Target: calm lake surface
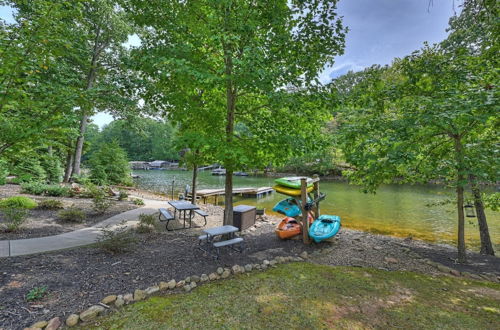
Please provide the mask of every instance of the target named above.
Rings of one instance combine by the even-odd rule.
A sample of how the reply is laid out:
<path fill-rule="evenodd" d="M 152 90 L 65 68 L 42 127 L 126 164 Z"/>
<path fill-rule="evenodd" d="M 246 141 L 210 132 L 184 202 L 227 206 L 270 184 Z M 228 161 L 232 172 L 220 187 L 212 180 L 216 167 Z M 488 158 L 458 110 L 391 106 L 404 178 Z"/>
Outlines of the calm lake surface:
<path fill-rule="evenodd" d="M 434 242 L 454 244 L 456 240 L 457 225 L 456 212 L 453 205 L 437 206 L 430 207 L 425 205 L 454 197 L 454 191 L 435 185 L 387 185 L 380 187 L 376 194 L 363 194 L 358 187 L 341 182 L 329 181 L 320 181 L 320 191 L 326 193 L 326 199 L 320 204 L 321 214 L 339 215 L 342 220 L 342 226 L 371 232 L 404 237 L 411 236 L 415 238 Z M 133 171 L 141 177 L 135 180 L 139 188 L 165 193 L 172 197 L 172 188 L 174 188 L 174 196 L 184 191 L 186 184 L 191 184 L 191 171 L 159 171 Z M 287 197 L 276 192 L 262 199 L 235 197 L 235 204 L 255 205 L 261 208 L 266 208 L 266 213 L 272 213 L 271 209 L 278 202 Z M 209 171 L 198 173 L 198 189 L 213 188 L 223 188 L 225 176 L 212 176 Z M 273 178 L 251 177 L 234 177 L 234 187 L 256 187 L 273 186 Z M 487 212 L 487 216 L 490 232 L 496 251 L 500 249 L 500 212 Z M 466 238 L 468 247 L 476 249 L 479 245 L 479 236 L 476 218 L 466 218 Z M 219 198 L 219 204 L 223 204 L 223 198 Z"/>

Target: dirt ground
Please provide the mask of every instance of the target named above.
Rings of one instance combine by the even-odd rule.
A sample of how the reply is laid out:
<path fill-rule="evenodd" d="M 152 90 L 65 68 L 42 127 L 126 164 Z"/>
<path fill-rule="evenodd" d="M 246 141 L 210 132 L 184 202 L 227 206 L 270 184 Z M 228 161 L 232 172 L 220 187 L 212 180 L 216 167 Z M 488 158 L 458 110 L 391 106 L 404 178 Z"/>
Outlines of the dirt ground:
<path fill-rule="evenodd" d="M 14 232 L 8 232 L 1 230 L 2 225 L 6 220 L 0 212 L 0 240 L 7 240 L 40 237 L 55 235 L 87 227 L 91 226 L 108 218 L 115 215 L 138 207 L 130 201 L 119 201 L 113 198 L 111 207 L 102 214 L 96 214 L 92 207 L 92 200 L 88 198 L 53 197 L 37 196 L 20 193 L 21 189 L 19 185 L 8 184 L 6 185 L 0 185 L 0 198 L 15 196 L 24 196 L 32 198 L 38 202 L 49 199 L 60 200 L 63 204 L 64 208 L 73 207 L 80 208 L 86 215 L 86 219 L 81 223 L 73 223 L 63 222 L 58 219 L 57 214 L 60 210 L 51 210 L 33 209 L 29 211 L 29 216 L 18 231 Z"/>

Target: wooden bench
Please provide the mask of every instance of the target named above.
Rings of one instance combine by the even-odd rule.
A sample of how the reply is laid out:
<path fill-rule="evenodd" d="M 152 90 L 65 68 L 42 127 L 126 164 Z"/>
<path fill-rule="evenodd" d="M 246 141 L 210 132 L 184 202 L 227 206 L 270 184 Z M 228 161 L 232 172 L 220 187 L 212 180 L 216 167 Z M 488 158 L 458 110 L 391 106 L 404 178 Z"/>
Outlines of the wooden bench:
<path fill-rule="evenodd" d="M 207 216 L 210 215 L 206 212 L 200 209 L 198 209 L 194 210 L 195 213 L 203 217 L 205 222 L 203 226 L 206 226 L 207 224 Z"/>
<path fill-rule="evenodd" d="M 170 229 L 169 230 L 168 225 L 170 221 L 175 219 L 175 218 L 167 209 L 161 208 L 159 210 L 160 214 L 159 215 L 159 219 L 161 222 L 166 221 L 166 229 L 167 231 L 171 231 L 174 229 Z M 162 217 L 163 215 L 163 219 Z"/>

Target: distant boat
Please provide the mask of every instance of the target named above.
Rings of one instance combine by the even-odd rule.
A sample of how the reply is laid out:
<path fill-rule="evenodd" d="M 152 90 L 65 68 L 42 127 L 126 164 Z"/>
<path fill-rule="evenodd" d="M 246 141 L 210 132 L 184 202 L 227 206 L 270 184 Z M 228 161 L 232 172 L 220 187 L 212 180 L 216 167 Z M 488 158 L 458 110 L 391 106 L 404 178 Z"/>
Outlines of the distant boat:
<path fill-rule="evenodd" d="M 249 176 L 249 174 L 245 172 L 235 172 L 234 175 L 237 176 Z"/>
<path fill-rule="evenodd" d="M 226 169 L 218 168 L 219 169 L 215 169 L 210 173 L 213 175 L 222 176 L 226 175 Z"/>

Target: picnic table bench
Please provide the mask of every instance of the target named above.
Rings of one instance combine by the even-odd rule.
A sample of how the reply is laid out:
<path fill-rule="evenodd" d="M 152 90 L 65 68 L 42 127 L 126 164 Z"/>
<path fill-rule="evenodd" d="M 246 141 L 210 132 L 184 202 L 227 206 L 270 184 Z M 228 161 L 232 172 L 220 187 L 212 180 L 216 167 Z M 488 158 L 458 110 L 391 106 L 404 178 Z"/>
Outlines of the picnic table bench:
<path fill-rule="evenodd" d="M 199 215 L 203 217 L 205 222 L 204 225 L 205 227 L 207 224 L 207 216 L 210 215 L 206 212 L 200 209 L 195 209 L 194 212 Z"/>
<path fill-rule="evenodd" d="M 164 208 L 160 208 L 159 211 L 159 219 L 161 222 L 166 221 L 166 230 L 170 231 L 174 229 L 169 229 L 168 226 L 169 222 L 175 219 L 175 218 L 168 210 Z"/>
<path fill-rule="evenodd" d="M 238 252 L 243 252 L 244 248 L 244 242 L 243 238 L 239 237 L 234 237 L 234 233 L 240 230 L 236 227 L 228 225 L 224 226 L 218 227 L 205 229 L 202 231 L 206 234 L 198 236 L 199 242 L 199 248 L 204 251 L 211 253 L 215 250 L 214 258 L 219 259 L 220 255 L 220 247 L 229 247 Z M 222 237 L 227 234 L 229 238 L 223 240 L 215 241 L 215 237 Z M 203 247 L 202 242 L 206 247 L 206 249 Z M 235 248 L 236 245 L 239 248 Z"/>

